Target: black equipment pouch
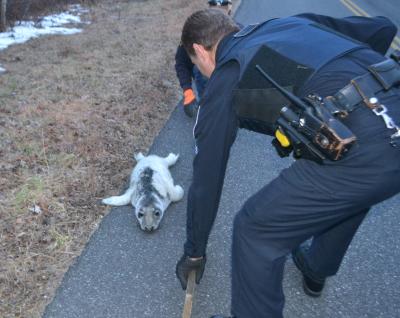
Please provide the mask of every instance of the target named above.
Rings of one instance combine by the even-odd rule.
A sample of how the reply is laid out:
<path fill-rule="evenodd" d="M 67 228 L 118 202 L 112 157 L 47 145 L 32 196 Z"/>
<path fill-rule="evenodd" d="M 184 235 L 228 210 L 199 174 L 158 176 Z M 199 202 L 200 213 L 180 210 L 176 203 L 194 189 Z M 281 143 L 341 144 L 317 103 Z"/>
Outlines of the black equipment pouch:
<path fill-rule="evenodd" d="M 326 106 L 330 109 L 332 114 L 337 115 L 343 118 L 359 106 L 363 102 L 371 109 L 375 106 L 370 104 L 369 100 L 377 95 L 380 91 L 387 91 L 391 88 L 400 85 L 400 50 L 391 54 L 391 59 L 387 59 L 381 62 L 368 67 L 369 72 L 352 79 L 350 83 L 333 95 L 325 98 L 326 102 Z"/>
<path fill-rule="evenodd" d="M 314 116 L 307 115 L 308 111 L 303 115 L 309 126 L 315 126 L 316 128 L 314 132 L 310 136 L 312 139 L 314 144 L 326 155 L 328 159 L 335 161 L 340 160 L 356 141 L 356 138 L 349 128 L 346 126 L 329 111 L 326 106 L 327 101 L 317 96 L 309 96 L 307 100 L 311 107 L 312 112 L 316 115 Z M 312 125 L 313 121 L 316 124 Z"/>
<path fill-rule="evenodd" d="M 293 154 L 295 158 L 301 158 L 310 159 L 318 163 L 323 163 L 323 160 L 328 159 L 334 161 L 340 160 L 345 155 L 355 142 L 356 138 L 353 133 L 324 106 L 324 102 L 319 96 L 311 96 L 304 100 L 304 101 L 288 91 L 275 82 L 258 64 L 255 68 L 276 88 L 290 101 L 290 105 L 281 107 L 280 115 L 276 122 L 276 128 L 280 129 L 289 139 L 293 148 Z"/>
<path fill-rule="evenodd" d="M 400 84 L 400 64 L 396 63 L 395 59 L 387 59 L 382 62 L 369 66 L 368 69 L 372 74 L 375 78 L 382 86 L 386 91 L 392 87 Z"/>

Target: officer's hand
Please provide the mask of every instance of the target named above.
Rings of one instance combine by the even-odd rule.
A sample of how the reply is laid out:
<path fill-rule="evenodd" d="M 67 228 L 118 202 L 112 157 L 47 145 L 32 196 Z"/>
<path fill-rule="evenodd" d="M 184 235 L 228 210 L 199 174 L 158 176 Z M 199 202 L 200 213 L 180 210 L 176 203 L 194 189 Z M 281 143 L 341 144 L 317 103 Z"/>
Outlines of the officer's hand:
<path fill-rule="evenodd" d="M 206 262 L 206 258 L 205 256 L 201 258 L 194 260 L 190 258 L 184 254 L 179 261 L 176 266 L 176 275 L 180 282 L 183 290 L 186 290 L 188 277 L 190 272 L 195 269 L 196 275 L 196 284 L 199 284 L 204 272 Z"/>
<path fill-rule="evenodd" d="M 183 105 L 185 113 L 188 117 L 193 117 L 196 111 L 197 107 L 197 103 L 195 95 L 192 88 L 188 89 L 184 90 L 183 97 Z"/>

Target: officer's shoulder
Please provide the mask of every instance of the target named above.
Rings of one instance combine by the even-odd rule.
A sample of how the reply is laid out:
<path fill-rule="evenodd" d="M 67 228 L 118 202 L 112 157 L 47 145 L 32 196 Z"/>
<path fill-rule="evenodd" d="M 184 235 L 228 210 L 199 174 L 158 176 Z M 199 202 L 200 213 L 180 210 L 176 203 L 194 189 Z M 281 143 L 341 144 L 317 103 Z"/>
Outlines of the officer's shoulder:
<path fill-rule="evenodd" d="M 261 22 L 263 23 L 248 24 L 250 25 L 242 26 L 242 27 L 238 32 L 234 34 L 234 38 L 240 38 L 248 35 L 255 31 L 257 29 L 265 23 L 266 22 Z"/>

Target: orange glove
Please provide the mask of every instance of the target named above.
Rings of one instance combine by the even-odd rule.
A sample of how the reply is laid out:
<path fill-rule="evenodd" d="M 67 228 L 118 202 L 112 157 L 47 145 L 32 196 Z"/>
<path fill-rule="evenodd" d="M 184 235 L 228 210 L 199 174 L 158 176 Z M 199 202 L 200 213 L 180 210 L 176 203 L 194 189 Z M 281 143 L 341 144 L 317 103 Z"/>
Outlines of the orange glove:
<path fill-rule="evenodd" d="M 183 105 L 186 106 L 190 104 L 194 101 L 196 100 L 195 93 L 194 95 L 193 89 L 190 88 L 183 91 L 185 92 L 183 93 L 184 97 L 183 101 Z"/>
<path fill-rule="evenodd" d="M 193 89 L 189 88 L 189 89 L 184 90 L 183 97 L 183 108 L 185 113 L 188 117 L 192 117 L 195 115 L 197 108 L 197 102 Z"/>

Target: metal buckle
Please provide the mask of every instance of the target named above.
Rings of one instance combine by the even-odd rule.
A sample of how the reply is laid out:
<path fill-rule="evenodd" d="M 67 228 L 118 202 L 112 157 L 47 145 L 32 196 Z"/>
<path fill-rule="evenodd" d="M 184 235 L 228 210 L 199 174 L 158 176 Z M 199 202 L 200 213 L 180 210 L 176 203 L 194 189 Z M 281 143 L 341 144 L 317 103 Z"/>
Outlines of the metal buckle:
<path fill-rule="evenodd" d="M 377 116 L 381 116 L 387 112 L 387 108 L 383 105 L 381 104 L 379 105 L 372 109 L 372 110 Z"/>
<path fill-rule="evenodd" d="M 380 104 L 377 98 L 374 97 L 369 100 L 370 104 L 374 106 L 372 110 L 375 114 L 376 115 L 382 118 L 385 123 L 386 127 L 389 129 L 396 129 L 396 132 L 391 135 L 391 139 L 390 143 L 392 146 L 397 148 L 400 147 L 400 127 L 396 125 L 396 124 L 392 118 L 387 114 L 387 108 L 382 104 Z"/>
<path fill-rule="evenodd" d="M 393 134 L 391 136 L 391 140 L 390 144 L 394 147 L 399 147 L 400 149 L 400 128 L 398 127 L 396 127 L 397 131 Z"/>
<path fill-rule="evenodd" d="M 378 116 L 382 117 L 383 121 L 384 119 L 385 124 L 388 129 L 392 129 L 397 128 L 397 127 L 394 121 L 387 113 L 387 108 L 382 104 L 380 104 L 371 110 Z"/>

